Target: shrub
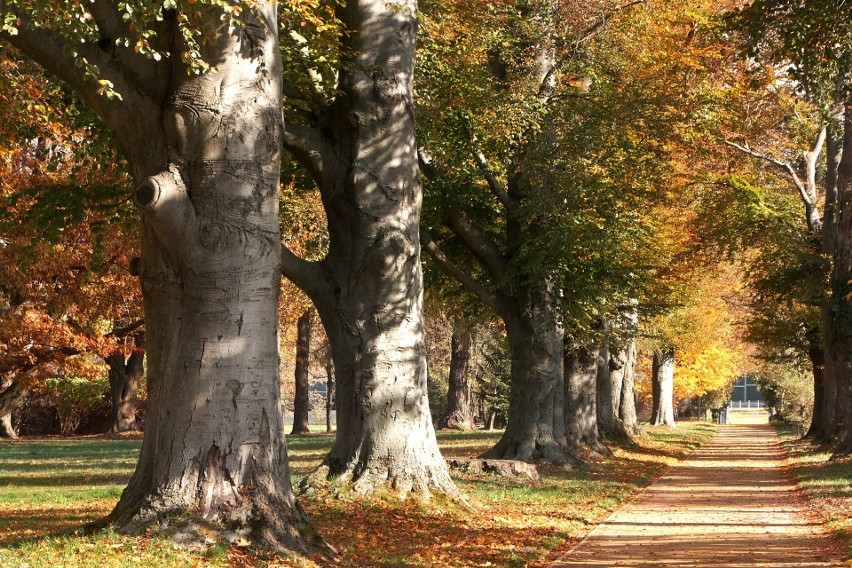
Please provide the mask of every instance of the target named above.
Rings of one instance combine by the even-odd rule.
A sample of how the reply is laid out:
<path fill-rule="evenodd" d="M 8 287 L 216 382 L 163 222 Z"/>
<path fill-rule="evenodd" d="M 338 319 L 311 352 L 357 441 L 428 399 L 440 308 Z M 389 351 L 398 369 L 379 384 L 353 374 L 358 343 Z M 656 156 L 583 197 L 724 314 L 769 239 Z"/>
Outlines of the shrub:
<path fill-rule="evenodd" d="M 105 395 L 109 392 L 109 383 L 107 377 L 103 376 L 93 379 L 71 376 L 67 377 L 54 377 L 46 379 L 45 384 L 49 392 L 48 397 L 54 401 L 60 425 L 61 435 L 69 435 L 74 433 L 92 407 L 99 406 L 103 403 Z"/>

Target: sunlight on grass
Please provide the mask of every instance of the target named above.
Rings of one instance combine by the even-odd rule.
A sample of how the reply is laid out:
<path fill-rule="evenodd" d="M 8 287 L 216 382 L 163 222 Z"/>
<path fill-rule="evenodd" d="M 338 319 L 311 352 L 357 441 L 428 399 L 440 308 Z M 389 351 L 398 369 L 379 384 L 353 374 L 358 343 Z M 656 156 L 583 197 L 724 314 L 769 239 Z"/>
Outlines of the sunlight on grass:
<path fill-rule="evenodd" d="M 413 499 L 400 504 L 393 498 L 366 501 L 345 498 L 325 499 L 319 494 L 299 498 L 322 535 L 341 552 L 339 566 L 488 566 L 545 565 L 548 552 L 580 537 L 627 497 L 714 433 L 712 424 L 684 423 L 676 430 L 649 428 L 649 436 L 628 447 L 614 447 L 614 456 L 592 460 L 578 469 L 539 465 L 543 482 L 539 487 L 490 475 L 453 474 L 458 486 L 480 510 L 472 513 L 438 496 L 428 505 Z M 130 440 L 60 439 L 0 443 L 0 566 L 62 567 L 163 566 L 314 566 L 305 558 L 288 558 L 249 548 L 215 546 L 206 551 L 178 550 L 166 539 L 148 536 L 128 537 L 108 531 L 86 536 L 75 533 L 82 525 L 108 514 L 132 472 L 141 442 Z M 333 442 L 333 435 L 315 433 L 287 438 L 293 478 L 298 479 L 319 464 Z M 502 432 L 439 432 L 439 443 L 444 456 L 473 457 L 494 446 Z"/>
<path fill-rule="evenodd" d="M 852 558 L 852 457 L 833 458 L 830 449 L 815 443 L 811 440 L 797 438 L 798 432 L 791 427 L 778 426 L 779 434 L 782 438 L 784 447 L 787 453 L 787 462 L 791 466 L 800 485 L 808 495 L 811 507 L 829 529 L 833 530 L 846 550 L 847 557 Z"/>

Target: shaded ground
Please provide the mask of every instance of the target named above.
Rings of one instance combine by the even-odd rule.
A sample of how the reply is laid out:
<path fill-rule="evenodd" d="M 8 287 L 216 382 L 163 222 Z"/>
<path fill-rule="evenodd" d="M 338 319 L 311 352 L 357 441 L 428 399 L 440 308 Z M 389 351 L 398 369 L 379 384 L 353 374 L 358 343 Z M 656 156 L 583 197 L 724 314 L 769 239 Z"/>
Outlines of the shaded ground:
<path fill-rule="evenodd" d="M 723 427 L 713 440 L 693 453 L 685 462 L 674 468 L 591 532 L 584 541 L 552 566 L 559 567 L 664 566 L 791 567 L 840 566 L 840 553 L 834 540 L 816 520 L 807 517 L 804 497 L 783 466 L 783 454 L 774 429 L 769 426 L 739 425 Z"/>

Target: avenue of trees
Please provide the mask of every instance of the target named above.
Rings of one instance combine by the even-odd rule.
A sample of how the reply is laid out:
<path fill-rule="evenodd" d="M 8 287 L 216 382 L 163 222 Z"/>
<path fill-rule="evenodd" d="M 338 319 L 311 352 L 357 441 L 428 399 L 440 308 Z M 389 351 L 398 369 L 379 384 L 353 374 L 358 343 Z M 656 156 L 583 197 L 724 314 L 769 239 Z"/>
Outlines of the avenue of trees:
<path fill-rule="evenodd" d="M 506 427 L 486 458 L 575 465 L 590 453 L 607 453 L 606 439 L 641 437 L 641 410 L 653 425 L 675 426 L 678 401 L 690 401 L 695 415 L 724 406 L 733 379 L 756 370 L 777 410 L 790 417 L 812 416 L 808 433 L 840 454 L 852 452 L 852 14 L 844 2 L 635 0 L 462 2 L 452 0 L 245 2 L 206 0 L 44 2 L 8 0 L 0 4 L 0 145 L 0 436 L 15 437 L 12 415 L 25 399 L 60 392 L 88 401 L 83 384 L 109 385 L 110 432 L 137 431 L 137 399 L 145 391 L 144 440 L 135 473 L 105 524 L 133 533 L 171 516 L 188 516 L 190 538 L 201 524 L 285 550 L 332 552 L 312 528 L 291 487 L 285 433 L 307 433 L 312 370 L 321 369 L 336 419 L 334 447 L 300 489 L 331 483 L 365 496 L 386 490 L 427 499 L 437 493 L 464 504 L 438 448 L 434 428 Z M 285 423 L 282 394 L 294 403 L 294 424 Z M 73 427 L 73 407 L 66 397 L 63 429 Z M 280 360 L 293 349 L 292 368 Z"/>

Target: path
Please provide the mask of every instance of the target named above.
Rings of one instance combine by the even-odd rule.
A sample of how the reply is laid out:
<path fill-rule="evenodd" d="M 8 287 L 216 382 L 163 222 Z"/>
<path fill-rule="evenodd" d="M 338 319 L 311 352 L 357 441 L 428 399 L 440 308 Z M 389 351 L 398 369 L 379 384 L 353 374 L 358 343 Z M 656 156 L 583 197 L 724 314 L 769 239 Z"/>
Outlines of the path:
<path fill-rule="evenodd" d="M 783 454 L 772 426 L 724 426 L 716 436 L 592 531 L 581 543 L 552 566 L 557 567 L 696 567 L 701 566 L 748 567 L 763 566 L 799 568 L 837 566 L 834 541 L 820 525 L 806 518 L 803 497 L 782 468 Z"/>

